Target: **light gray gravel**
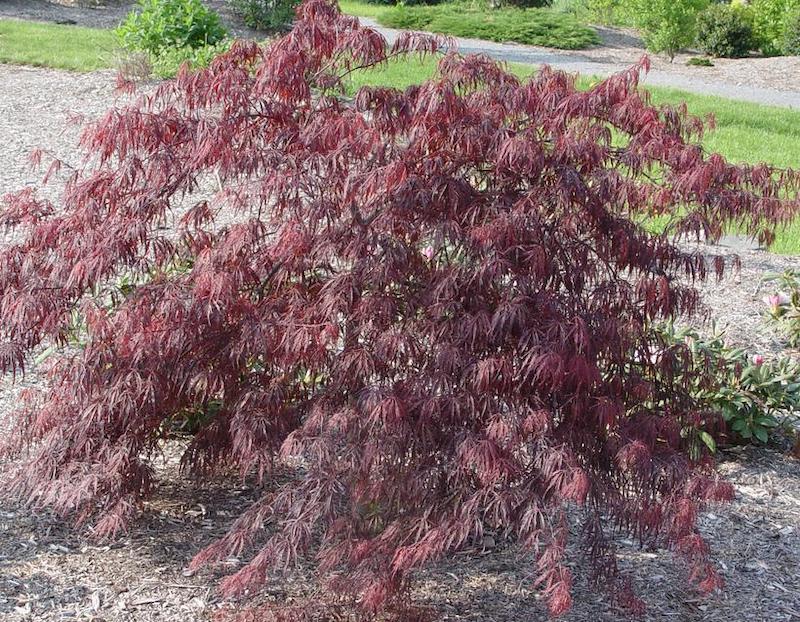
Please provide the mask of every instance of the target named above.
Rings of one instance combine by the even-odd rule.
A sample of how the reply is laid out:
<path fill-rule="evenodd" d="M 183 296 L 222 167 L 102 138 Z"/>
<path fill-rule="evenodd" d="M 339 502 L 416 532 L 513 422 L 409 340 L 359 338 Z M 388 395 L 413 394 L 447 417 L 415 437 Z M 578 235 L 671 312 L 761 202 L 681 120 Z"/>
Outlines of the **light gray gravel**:
<path fill-rule="evenodd" d="M 92 74 L 74 74 L 60 71 L 4 65 L 0 64 L 0 163 L 0 196 L 30 185 L 37 185 L 42 175 L 31 170 L 27 157 L 34 148 L 44 148 L 68 162 L 79 160 L 76 144 L 81 129 L 77 125 L 67 126 L 67 120 L 71 113 L 81 113 L 92 119 L 99 116 L 116 101 L 113 91 L 114 72 L 99 72 Z M 13 409 L 20 390 L 37 382 L 38 378 L 33 373 L 20 385 L 12 386 L 10 376 L 0 376 L 0 431 L 6 414 Z M 40 195 L 55 201 L 58 197 L 66 172 L 40 191 Z M 0 229 L 0 244 L 9 242 L 11 237 Z"/>
<path fill-rule="evenodd" d="M 76 142 L 81 128 L 67 123 L 71 114 L 83 115 L 89 119 L 97 118 L 118 99 L 114 94 L 115 72 L 109 71 L 81 74 L 60 71 L 0 64 L 0 149 L 3 165 L 0 169 L 0 195 L 37 182 L 41 175 L 30 170 L 28 156 L 34 148 L 44 148 L 69 162 L 77 162 Z M 52 186 L 44 191 L 49 198 L 57 197 L 57 188 Z"/>

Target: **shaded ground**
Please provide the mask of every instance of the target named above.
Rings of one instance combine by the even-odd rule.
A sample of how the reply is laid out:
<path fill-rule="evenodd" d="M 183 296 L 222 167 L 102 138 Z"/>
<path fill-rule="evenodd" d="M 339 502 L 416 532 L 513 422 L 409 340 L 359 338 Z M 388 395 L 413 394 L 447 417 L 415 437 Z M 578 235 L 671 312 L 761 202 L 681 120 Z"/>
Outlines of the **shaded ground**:
<path fill-rule="evenodd" d="M 167 477 L 147 506 L 145 515 L 128 536 L 108 545 L 95 545 L 50 516 L 38 516 L 8 505 L 0 506 L 0 618 L 9 622 L 78 620 L 187 622 L 211 620 L 219 610 L 230 611 L 230 603 L 221 602 L 214 590 L 218 577 L 237 568 L 241 561 L 232 557 L 221 568 L 187 577 L 181 572 L 192 555 L 222 533 L 238 511 L 253 498 L 254 490 L 225 484 L 211 488 L 198 488 L 174 475 Z M 680 566 L 667 551 L 641 551 L 623 540 L 622 566 L 633 572 L 635 588 L 649 605 L 644 621 L 800 621 L 800 519 L 800 464 L 770 450 L 749 449 L 723 456 L 722 470 L 736 486 L 737 501 L 705 515 L 701 522 L 726 581 L 726 590 L 705 599 L 687 591 Z M 547 619 L 546 608 L 532 589 L 533 564 L 502 544 L 494 548 L 476 547 L 420 575 L 413 594 L 417 603 L 437 612 L 443 621 L 510 622 Z M 574 606 L 564 621 L 620 621 L 628 619 L 586 584 L 582 565 L 576 552 Z M 312 595 L 307 575 L 296 573 L 269 585 L 256 603 L 290 603 Z"/>
<path fill-rule="evenodd" d="M 255 490 L 230 481 L 200 488 L 178 476 L 175 467 L 176 445 L 166 451 L 171 459 L 160 467 L 162 482 L 142 517 L 128 536 L 108 545 L 95 545 L 51 516 L 36 515 L 6 503 L 0 505 L 0 620 L 11 622 L 89 620 L 111 622 L 200 622 L 214 619 L 216 612 L 230 608 L 215 595 L 216 578 L 241 564 L 236 558 L 216 570 L 185 577 L 182 571 L 190 558 L 204 545 L 223 533 L 234 517 L 256 494 Z M 650 606 L 645 621 L 776 622 L 800 620 L 800 463 L 770 450 L 748 449 L 723 455 L 722 470 L 736 486 L 737 500 L 702 517 L 702 525 L 728 584 L 725 591 L 703 600 L 687 590 L 678 564 L 666 551 L 640 551 L 623 540 L 623 564 L 635 571 L 634 584 Z M 78 110 L 93 118 L 114 101 L 111 71 L 82 76 L 55 71 L 0 66 L 0 137 L 0 194 L 34 181 L 25 164 L 26 155 L 33 146 L 44 146 L 70 161 L 78 160 L 73 147 L 78 128 L 61 131 L 68 111 Z M 531 588 L 533 567 L 514 550 L 487 543 L 419 575 L 414 597 L 449 621 L 510 622 L 547 619 L 545 608 Z M 761 325 L 762 305 L 755 286 L 764 270 L 779 270 L 798 261 L 757 251 L 742 252 L 743 272 L 722 282 L 706 285 L 707 298 L 718 321 L 730 324 L 729 335 L 739 343 L 760 351 L 776 352 L 783 347 L 778 337 Z M 626 620 L 582 581 L 580 557 L 574 555 L 577 578 L 574 610 L 563 619 L 572 622 Z M 309 575 L 301 572 L 270 585 L 259 600 L 284 603 L 309 594 Z M 9 378 L 0 378 L 0 424 L 14 405 L 18 387 L 11 387 Z M 37 383 L 36 376 L 29 376 L 24 383 Z M 57 194 L 57 183 L 48 193 Z"/>

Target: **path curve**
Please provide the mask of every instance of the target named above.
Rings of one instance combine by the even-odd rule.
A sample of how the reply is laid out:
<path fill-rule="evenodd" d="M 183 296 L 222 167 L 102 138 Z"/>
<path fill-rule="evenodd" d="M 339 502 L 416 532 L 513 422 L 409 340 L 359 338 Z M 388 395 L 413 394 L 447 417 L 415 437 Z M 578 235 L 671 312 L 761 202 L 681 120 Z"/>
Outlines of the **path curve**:
<path fill-rule="evenodd" d="M 497 43 L 483 40 L 455 37 L 460 53 L 468 54 L 482 53 L 501 61 L 533 65 L 537 66 L 545 64 L 564 71 L 590 76 L 599 76 L 603 77 L 626 70 L 629 66 L 625 64 L 604 62 L 589 59 L 577 53 L 527 45 L 507 43 Z M 785 91 L 737 84 L 730 82 L 705 80 L 656 69 L 652 69 L 643 80 L 645 84 L 679 89 L 699 94 L 714 95 L 731 99 L 795 109 L 800 109 L 800 91 Z M 391 45 L 402 31 L 382 26 L 373 18 L 359 17 L 361 23 L 378 31 Z"/>

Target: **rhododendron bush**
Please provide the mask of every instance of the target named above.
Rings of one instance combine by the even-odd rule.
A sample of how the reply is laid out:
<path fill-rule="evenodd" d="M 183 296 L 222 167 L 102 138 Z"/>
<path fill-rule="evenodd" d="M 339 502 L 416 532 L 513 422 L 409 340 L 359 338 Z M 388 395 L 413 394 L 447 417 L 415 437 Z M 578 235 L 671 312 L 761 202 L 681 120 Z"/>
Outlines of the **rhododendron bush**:
<path fill-rule="evenodd" d="M 111 110 L 82 134 L 86 163 L 70 177 L 60 201 L 53 205 L 30 190 L 5 197 L 1 218 L 17 237 L 0 254 L 0 361 L 5 372 L 23 373 L 32 354 L 55 347 L 47 360 L 48 390 L 26 393 L 4 453 L 17 458 L 7 482 L 12 493 L 89 525 L 96 536 L 112 536 L 126 527 L 155 483 L 150 460 L 176 423 L 191 415 L 196 431 L 181 460 L 186 471 L 204 479 L 235 470 L 262 483 L 264 494 L 232 524 L 229 534 L 195 555 L 193 569 L 239 554 L 251 560 L 221 584 L 226 596 L 253 590 L 301 557 L 314 560 L 320 580 L 371 613 L 401 604 L 411 571 L 479 541 L 487 531 L 529 553 L 532 572 L 554 615 L 569 609 L 572 578 L 564 552 L 573 538 L 588 555 L 590 576 L 624 606 L 642 608 L 616 564 L 614 537 L 622 531 L 648 546 L 667 546 L 681 554 L 698 589 L 709 591 L 721 584 L 694 520 L 707 502 L 731 498 L 731 487 L 717 478 L 708 451 L 687 451 L 717 417 L 691 398 L 698 379 L 681 372 L 693 363 L 684 348 L 664 346 L 655 325 L 701 309 L 693 281 L 725 266 L 641 226 L 646 216 L 676 213 L 671 231 L 715 239 L 731 221 L 768 240 L 773 228 L 796 213 L 798 176 L 766 167 L 735 167 L 697 146 L 702 124 L 679 110 L 653 107 L 636 87 L 645 63 L 580 93 L 569 75 L 544 69 L 523 83 L 486 58 L 442 52 L 434 79 L 405 91 L 363 87 L 352 100 L 343 97 L 349 73 L 407 53 L 439 53 L 446 41 L 406 33 L 389 49 L 381 37 L 323 0 L 302 4 L 292 32 L 264 47 L 240 42 L 201 73 L 183 72 L 127 106 Z"/>

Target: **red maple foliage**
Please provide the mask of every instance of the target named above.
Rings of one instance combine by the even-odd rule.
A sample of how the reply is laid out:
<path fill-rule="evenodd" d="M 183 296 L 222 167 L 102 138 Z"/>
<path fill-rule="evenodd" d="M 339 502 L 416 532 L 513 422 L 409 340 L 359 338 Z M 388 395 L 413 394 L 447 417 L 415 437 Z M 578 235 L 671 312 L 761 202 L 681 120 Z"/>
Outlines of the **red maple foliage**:
<path fill-rule="evenodd" d="M 693 281 L 724 265 L 640 225 L 644 216 L 674 214 L 672 233 L 694 233 L 713 240 L 733 221 L 768 240 L 774 226 L 797 214 L 798 175 L 764 166 L 735 166 L 697 146 L 704 125 L 679 109 L 654 107 L 636 86 L 647 62 L 580 92 L 570 76 L 545 68 L 524 83 L 487 58 L 443 52 L 433 79 L 408 89 L 362 88 L 352 101 L 342 97 L 350 73 L 410 53 L 435 53 L 448 42 L 406 33 L 388 50 L 383 38 L 324 0 L 306 0 L 291 33 L 263 47 L 241 41 L 204 71 L 182 73 L 126 107 L 111 110 L 82 134 L 88 161 L 70 179 L 57 207 L 27 191 L 5 197 L 0 220 L 21 236 L 0 254 L 0 368 L 19 373 L 33 351 L 50 343 L 60 347 L 46 391 L 28 393 L 4 453 L 19 458 L 8 482 L 15 495 L 92 525 L 95 535 L 115 535 L 135 516 L 155 477 L 148 461 L 176 417 L 195 412 L 197 431 L 183 457 L 184 468 L 205 478 L 235 468 L 268 481 L 277 466 L 292 470 L 290 481 L 270 484 L 261 498 L 232 524 L 229 534 L 196 555 L 193 568 L 256 548 L 250 562 L 221 585 L 225 595 L 257 589 L 271 572 L 310 556 L 322 580 L 358 598 L 365 611 L 385 610 L 403 590 L 410 572 L 494 533 L 529 550 L 553 615 L 570 608 L 572 577 L 563 556 L 577 525 L 596 580 L 634 611 L 641 607 L 615 563 L 614 534 L 626 532 L 645 545 L 669 546 L 685 557 L 696 585 L 707 592 L 721 584 L 694 521 L 706 502 L 731 498 L 731 487 L 716 478 L 711 457 L 687 452 L 693 428 L 713 415 L 699 408 L 675 371 L 689 365 L 679 348 L 665 348 L 653 326 L 701 308 Z M 219 189 L 185 206 L 211 179 Z"/>

